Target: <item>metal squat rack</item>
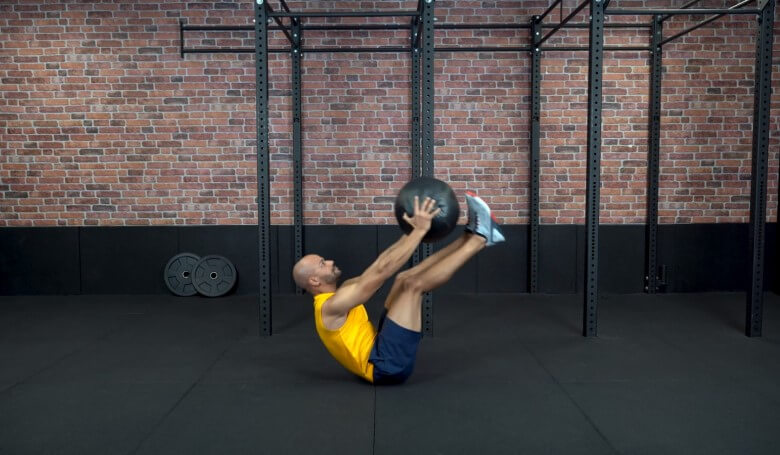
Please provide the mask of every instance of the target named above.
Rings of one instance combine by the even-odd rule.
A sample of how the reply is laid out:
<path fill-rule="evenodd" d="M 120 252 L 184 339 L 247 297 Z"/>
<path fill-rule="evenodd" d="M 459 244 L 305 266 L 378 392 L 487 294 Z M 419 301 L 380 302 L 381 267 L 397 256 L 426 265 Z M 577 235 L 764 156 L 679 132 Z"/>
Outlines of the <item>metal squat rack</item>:
<path fill-rule="evenodd" d="M 541 108 L 541 54 L 546 51 L 587 51 L 589 56 L 586 209 L 586 248 L 582 334 L 588 337 L 597 336 L 600 160 L 602 124 L 602 90 L 604 51 L 646 51 L 651 55 L 648 151 L 648 179 L 646 237 L 645 291 L 652 294 L 658 292 L 662 283 L 657 262 L 658 200 L 662 64 L 662 46 L 725 15 L 749 14 L 758 16 L 756 47 L 749 242 L 752 279 L 746 293 L 746 336 L 761 336 L 763 308 L 765 229 L 774 11 L 775 0 L 744 0 L 726 9 L 693 9 L 700 0 L 693 0 L 676 9 L 607 9 L 611 0 L 584 0 L 563 18 L 563 0 L 555 0 L 541 15 L 533 16 L 528 24 L 436 24 L 434 13 L 435 0 L 419 0 L 417 10 L 350 12 L 292 12 L 284 0 L 278 1 L 284 11 L 274 11 L 267 0 L 254 0 L 254 26 L 188 26 L 180 23 L 181 55 L 189 53 L 254 53 L 256 69 L 257 147 L 259 253 L 259 300 L 260 334 L 272 335 L 269 196 L 268 53 L 289 53 L 292 61 L 293 103 L 294 218 L 295 259 L 301 258 L 303 252 L 301 59 L 303 54 L 318 52 L 410 52 L 412 65 L 412 177 L 433 176 L 434 57 L 436 52 L 528 52 L 531 57 L 531 82 L 532 96 L 530 173 L 529 292 L 538 292 L 540 116 Z M 305 30 L 410 30 L 410 45 L 406 47 L 356 47 L 306 48 L 301 45 Z M 435 29 L 447 30 L 470 29 L 529 29 L 531 46 L 515 47 L 434 47 Z M 254 48 L 185 48 L 185 31 L 240 31 L 255 31 Z M 650 46 L 604 46 L 604 30 L 608 28 L 644 28 L 650 31 Z M 302 19 L 317 17 L 410 17 L 409 24 L 363 24 L 303 25 Z M 558 31 L 565 28 L 589 29 L 589 46 L 542 46 Z M 663 38 L 663 23 L 673 15 L 713 15 L 670 37 Z M 423 332 L 429 336 L 433 333 L 433 298 L 428 292 L 423 301 Z M 268 31 L 281 31 L 291 44 L 289 48 L 268 48 Z M 651 16 L 651 23 L 606 23 L 607 16 Z M 431 246 L 425 243 L 413 257 L 414 264 L 431 254 Z M 558 6 L 561 14 L 558 24 L 544 24 L 543 20 Z M 587 23 L 570 23 L 586 6 L 590 8 Z M 757 8 L 744 8 L 755 1 Z M 272 19 L 277 26 L 268 25 Z"/>

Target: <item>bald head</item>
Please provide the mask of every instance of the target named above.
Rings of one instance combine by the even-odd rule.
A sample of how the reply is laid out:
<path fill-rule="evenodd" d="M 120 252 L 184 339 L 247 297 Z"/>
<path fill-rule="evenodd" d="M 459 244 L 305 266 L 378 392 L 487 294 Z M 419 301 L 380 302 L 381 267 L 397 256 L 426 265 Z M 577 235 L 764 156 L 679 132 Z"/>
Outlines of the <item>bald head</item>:
<path fill-rule="evenodd" d="M 313 276 L 320 259 L 317 255 L 309 254 L 300 259 L 295 265 L 293 269 L 293 277 L 296 284 L 303 289 L 308 290 L 309 286 L 309 279 Z"/>
<path fill-rule="evenodd" d="M 341 273 L 332 260 L 326 260 L 321 256 L 314 254 L 310 254 L 301 258 L 295 265 L 293 269 L 293 277 L 296 284 L 301 288 L 312 294 L 317 294 L 321 292 L 335 291 L 335 288 Z"/>

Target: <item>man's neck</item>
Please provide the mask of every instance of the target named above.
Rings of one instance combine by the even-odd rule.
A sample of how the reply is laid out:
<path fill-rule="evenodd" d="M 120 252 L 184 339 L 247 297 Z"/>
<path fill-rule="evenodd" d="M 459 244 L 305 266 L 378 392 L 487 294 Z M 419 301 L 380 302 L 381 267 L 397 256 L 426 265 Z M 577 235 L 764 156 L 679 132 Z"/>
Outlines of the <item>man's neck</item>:
<path fill-rule="evenodd" d="M 314 293 L 314 295 L 317 295 L 327 293 L 332 293 L 336 292 L 338 286 L 334 285 L 329 285 L 327 286 L 320 286 Z"/>

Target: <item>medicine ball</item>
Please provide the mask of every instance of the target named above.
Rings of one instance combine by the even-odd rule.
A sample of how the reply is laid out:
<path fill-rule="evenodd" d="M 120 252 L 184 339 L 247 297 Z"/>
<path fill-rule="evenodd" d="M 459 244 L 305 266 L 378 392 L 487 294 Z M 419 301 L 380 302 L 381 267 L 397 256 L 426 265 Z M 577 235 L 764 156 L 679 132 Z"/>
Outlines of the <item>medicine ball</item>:
<path fill-rule="evenodd" d="M 441 239 L 448 235 L 455 227 L 460 214 L 459 204 L 453 190 L 445 182 L 429 177 L 421 177 L 408 182 L 400 191 L 395 202 L 395 215 L 401 229 L 407 234 L 411 232 L 412 228 L 403 218 L 403 214 L 407 213 L 410 218 L 414 213 L 414 197 L 418 196 L 420 205 L 422 205 L 426 197 L 430 197 L 436 201 L 436 207 L 442 210 L 432 221 L 430 231 L 423 237 L 423 242 L 433 242 Z"/>

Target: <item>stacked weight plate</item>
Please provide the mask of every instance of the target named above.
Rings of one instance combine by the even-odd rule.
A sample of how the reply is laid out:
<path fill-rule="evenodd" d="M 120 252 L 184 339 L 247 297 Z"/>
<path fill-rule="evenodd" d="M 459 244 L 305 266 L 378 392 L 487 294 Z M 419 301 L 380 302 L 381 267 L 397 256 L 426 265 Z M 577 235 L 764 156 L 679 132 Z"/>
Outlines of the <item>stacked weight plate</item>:
<path fill-rule="evenodd" d="M 237 280 L 237 273 L 235 267 L 227 258 L 217 255 L 209 255 L 201 258 L 193 253 L 181 253 L 170 259 L 165 268 L 164 275 L 165 284 L 172 293 L 181 296 L 191 296 L 197 293 L 209 297 L 217 297 L 225 295 L 234 287 Z"/>

